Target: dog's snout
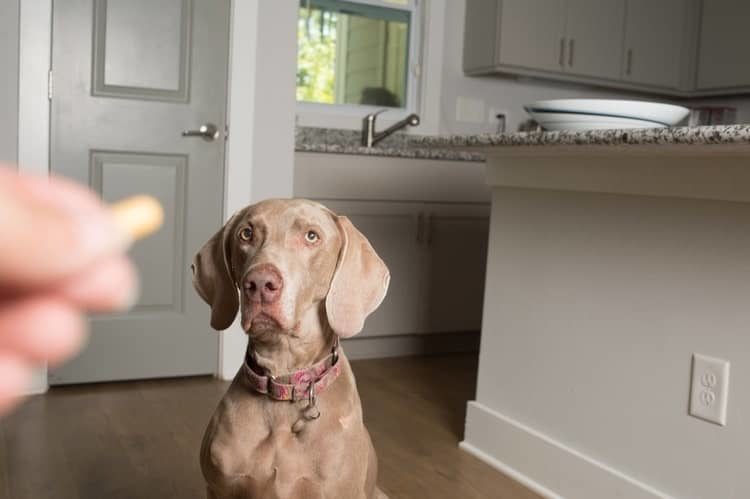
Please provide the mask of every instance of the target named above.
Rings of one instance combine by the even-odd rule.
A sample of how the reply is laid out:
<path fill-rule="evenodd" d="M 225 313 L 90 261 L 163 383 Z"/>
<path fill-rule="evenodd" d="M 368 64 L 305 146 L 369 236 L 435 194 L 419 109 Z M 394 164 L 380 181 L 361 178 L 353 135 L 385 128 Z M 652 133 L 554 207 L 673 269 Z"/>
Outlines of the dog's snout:
<path fill-rule="evenodd" d="M 251 269 L 245 280 L 245 290 L 250 298 L 266 303 L 271 303 L 275 302 L 279 299 L 283 285 L 283 280 L 279 271 L 270 265 L 263 265 L 258 267 Z"/>

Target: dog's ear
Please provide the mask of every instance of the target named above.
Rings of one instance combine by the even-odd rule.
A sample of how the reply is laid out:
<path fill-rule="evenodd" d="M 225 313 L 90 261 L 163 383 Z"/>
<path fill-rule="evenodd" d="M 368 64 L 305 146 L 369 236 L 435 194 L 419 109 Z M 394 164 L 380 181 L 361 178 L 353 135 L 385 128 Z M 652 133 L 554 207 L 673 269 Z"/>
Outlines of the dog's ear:
<path fill-rule="evenodd" d="M 336 217 L 342 238 L 342 243 L 337 264 L 326 299 L 326 311 L 329 324 L 336 334 L 345 338 L 355 335 L 363 329 L 365 318 L 380 305 L 386 294 L 390 278 L 388 268 L 372 247 L 369 242 L 353 225 L 347 217 L 340 216 Z"/>
<path fill-rule="evenodd" d="M 208 240 L 195 256 L 191 265 L 193 286 L 204 301 L 211 306 L 211 326 L 217 330 L 223 330 L 229 327 L 233 322 L 239 307 L 238 289 L 231 273 L 231 256 L 230 252 L 231 234 L 235 214 L 215 235 Z"/>

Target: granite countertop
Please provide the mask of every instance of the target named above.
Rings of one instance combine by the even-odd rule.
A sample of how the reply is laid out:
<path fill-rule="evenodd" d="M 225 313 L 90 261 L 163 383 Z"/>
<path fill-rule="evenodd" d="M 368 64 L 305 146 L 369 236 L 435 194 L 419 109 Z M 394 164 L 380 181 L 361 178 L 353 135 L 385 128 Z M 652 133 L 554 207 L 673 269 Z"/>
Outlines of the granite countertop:
<path fill-rule="evenodd" d="M 522 146 L 584 146 L 588 145 L 607 146 L 652 145 L 696 145 L 741 144 L 750 146 L 750 125 L 718 125 L 712 126 L 635 129 L 614 129 L 577 132 L 567 131 L 523 132 L 496 134 L 429 136 L 414 137 L 410 142 L 414 147 L 435 148 L 475 148 Z"/>
<path fill-rule="evenodd" d="M 371 148 L 360 146 L 360 131 L 311 127 L 297 127 L 295 135 L 295 151 L 302 152 L 361 155 L 406 158 L 463 161 L 486 161 L 486 149 L 523 146 L 615 146 L 672 145 L 711 145 L 730 144 L 750 147 L 750 125 L 715 125 L 715 126 L 595 130 L 579 132 L 567 131 L 520 132 L 497 134 L 452 135 L 435 136 L 395 133 Z"/>
<path fill-rule="evenodd" d="M 485 157 L 482 153 L 463 151 L 456 149 L 442 149 L 431 145 L 427 147 L 417 145 L 415 141 L 428 137 L 402 133 L 396 133 L 386 138 L 371 148 L 360 146 L 361 136 L 360 131 L 312 127 L 297 127 L 295 134 L 295 151 L 303 152 L 359 155 L 421 159 L 427 159 L 457 161 L 485 161 Z"/>

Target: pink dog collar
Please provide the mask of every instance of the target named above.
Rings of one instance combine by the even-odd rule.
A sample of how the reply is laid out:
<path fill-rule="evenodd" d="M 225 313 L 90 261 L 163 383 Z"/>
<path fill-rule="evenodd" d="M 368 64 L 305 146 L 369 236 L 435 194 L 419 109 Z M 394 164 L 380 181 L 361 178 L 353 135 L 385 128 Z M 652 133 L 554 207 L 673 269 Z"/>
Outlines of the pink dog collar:
<path fill-rule="evenodd" d="M 261 375 L 256 371 L 257 365 L 253 358 L 252 352 L 248 350 L 243 368 L 246 379 L 253 390 L 276 400 L 285 401 L 297 401 L 307 398 L 312 401 L 334 381 L 340 373 L 340 366 L 338 362 L 338 341 L 336 341 L 332 353 L 313 365 L 287 374 L 276 376 Z"/>

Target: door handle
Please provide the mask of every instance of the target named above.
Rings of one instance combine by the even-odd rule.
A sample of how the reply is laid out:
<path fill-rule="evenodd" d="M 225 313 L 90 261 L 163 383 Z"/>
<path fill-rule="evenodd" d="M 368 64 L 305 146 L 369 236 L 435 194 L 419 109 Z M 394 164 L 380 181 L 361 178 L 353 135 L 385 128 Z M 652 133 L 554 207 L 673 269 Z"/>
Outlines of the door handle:
<path fill-rule="evenodd" d="M 215 124 L 209 123 L 205 123 L 196 130 L 182 130 L 182 137 L 199 137 L 206 141 L 211 142 L 219 137 L 219 131 Z"/>

